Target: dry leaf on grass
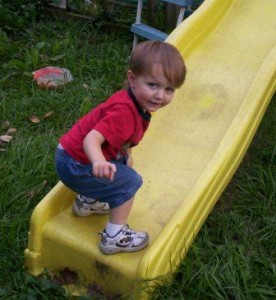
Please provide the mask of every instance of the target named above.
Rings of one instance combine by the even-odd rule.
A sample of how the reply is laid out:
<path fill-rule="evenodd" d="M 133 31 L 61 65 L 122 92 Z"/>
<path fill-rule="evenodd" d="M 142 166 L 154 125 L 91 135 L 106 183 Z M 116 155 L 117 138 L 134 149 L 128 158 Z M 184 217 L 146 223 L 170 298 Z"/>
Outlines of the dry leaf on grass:
<path fill-rule="evenodd" d="M 31 122 L 36 124 L 41 122 L 41 120 L 38 116 L 34 115 L 30 115 L 32 116 L 29 116 L 29 119 Z M 44 119 L 51 117 L 54 113 L 55 112 L 51 111 L 47 113 L 43 116 L 43 120 Z"/>
<path fill-rule="evenodd" d="M 12 135 L 13 134 L 17 131 L 15 128 L 8 128 L 10 127 L 10 123 L 7 119 L 6 121 L 2 122 L 2 129 L 3 127 L 6 131 L 7 130 L 6 134 L 0 135 L 0 152 L 4 152 L 6 150 L 5 147 L 12 139 L 13 138 Z"/>
<path fill-rule="evenodd" d="M 6 134 L 9 135 L 15 134 L 14 133 L 18 130 L 16 128 L 9 128 Z"/>
<path fill-rule="evenodd" d="M 2 142 L 6 142 L 6 143 L 10 142 L 10 141 L 12 138 L 12 136 L 8 135 L 2 135 L 1 134 L 0 139 Z"/>
<path fill-rule="evenodd" d="M 54 113 L 55 112 L 51 111 L 49 112 L 44 115 L 44 119 L 47 118 L 48 118 L 54 114 Z"/>
<path fill-rule="evenodd" d="M 29 115 L 29 120 L 33 123 L 40 123 L 41 120 L 36 116 L 34 115 L 30 116 Z"/>

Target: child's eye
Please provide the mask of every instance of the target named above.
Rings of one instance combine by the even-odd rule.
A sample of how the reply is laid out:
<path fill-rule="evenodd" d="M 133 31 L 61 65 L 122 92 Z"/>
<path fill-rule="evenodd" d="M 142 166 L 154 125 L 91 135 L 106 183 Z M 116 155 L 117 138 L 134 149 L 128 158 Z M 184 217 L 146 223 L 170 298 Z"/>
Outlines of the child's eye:
<path fill-rule="evenodd" d="M 166 90 L 166 92 L 172 93 L 176 90 L 175 89 L 171 87 L 167 87 L 165 90 Z"/>
<path fill-rule="evenodd" d="M 152 87 L 156 87 L 157 85 L 157 84 L 153 82 L 149 82 L 148 85 L 148 86 Z"/>

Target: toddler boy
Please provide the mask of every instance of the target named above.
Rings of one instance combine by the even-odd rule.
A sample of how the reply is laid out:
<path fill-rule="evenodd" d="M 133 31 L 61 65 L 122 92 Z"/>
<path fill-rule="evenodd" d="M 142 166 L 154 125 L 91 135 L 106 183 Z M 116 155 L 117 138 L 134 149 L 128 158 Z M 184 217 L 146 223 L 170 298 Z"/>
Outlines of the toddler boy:
<path fill-rule="evenodd" d="M 109 213 L 109 220 L 101 235 L 100 250 L 105 254 L 111 254 L 119 252 L 132 252 L 141 250 L 149 243 L 148 233 L 144 231 L 138 232 L 130 228 L 127 224 L 127 220 L 134 201 L 134 196 L 142 184 L 142 178 L 132 167 L 131 148 L 137 145 L 143 137 L 149 125 L 152 113 L 169 104 L 172 100 L 175 89 L 180 87 L 185 80 L 186 68 L 182 57 L 177 49 L 168 43 L 157 41 L 149 41 L 138 44 L 130 57 L 129 68 L 127 72 L 128 89 L 119 91 L 78 120 L 67 133 L 62 136 L 56 151 L 56 169 L 59 177 L 63 183 L 78 194 L 72 209 L 75 214 L 81 217 L 97 214 Z"/>

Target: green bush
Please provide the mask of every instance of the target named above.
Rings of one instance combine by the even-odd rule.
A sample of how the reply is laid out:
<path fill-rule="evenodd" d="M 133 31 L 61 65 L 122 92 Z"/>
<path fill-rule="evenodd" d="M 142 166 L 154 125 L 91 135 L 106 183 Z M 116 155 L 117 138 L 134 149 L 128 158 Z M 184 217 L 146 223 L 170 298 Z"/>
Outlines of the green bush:
<path fill-rule="evenodd" d="M 47 2 L 46 0 L 37 0 L 39 1 L 31 0 L 18 0 L 16 1 L 0 0 L 0 28 L 8 34 L 19 34 L 29 27 L 33 22 L 41 19 L 45 14 L 45 10 Z"/>

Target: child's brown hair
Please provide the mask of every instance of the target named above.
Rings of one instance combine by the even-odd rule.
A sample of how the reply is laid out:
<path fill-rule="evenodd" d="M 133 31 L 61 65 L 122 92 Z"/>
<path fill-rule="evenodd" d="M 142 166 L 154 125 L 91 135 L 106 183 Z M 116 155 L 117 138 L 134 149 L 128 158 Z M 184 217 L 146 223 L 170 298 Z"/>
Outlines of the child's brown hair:
<path fill-rule="evenodd" d="M 171 83 L 173 87 L 178 88 L 182 85 L 185 79 L 186 75 L 186 67 L 183 59 L 181 55 L 177 49 L 172 45 L 168 43 L 159 41 L 147 41 L 141 43 L 137 45 L 132 54 L 129 62 L 130 70 L 137 75 L 151 74 L 155 64 L 159 64 L 162 68 L 165 76 L 167 80 Z"/>

